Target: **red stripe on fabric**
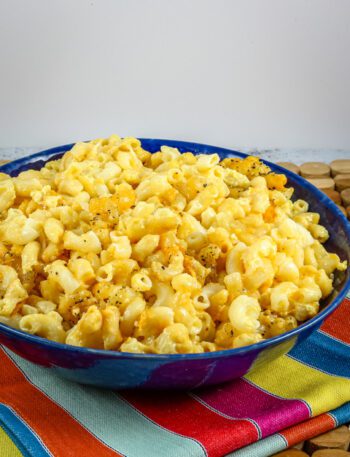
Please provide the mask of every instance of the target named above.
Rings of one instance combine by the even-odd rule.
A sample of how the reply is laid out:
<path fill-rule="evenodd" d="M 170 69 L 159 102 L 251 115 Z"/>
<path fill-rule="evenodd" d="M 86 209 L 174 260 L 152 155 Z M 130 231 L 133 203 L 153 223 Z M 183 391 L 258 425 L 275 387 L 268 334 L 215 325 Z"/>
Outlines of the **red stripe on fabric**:
<path fill-rule="evenodd" d="M 140 412 L 159 425 L 171 431 L 196 440 L 205 448 L 209 457 L 220 457 L 234 450 L 254 442 L 258 439 L 258 433 L 256 427 L 250 422 L 246 420 L 234 420 L 226 418 L 214 412 L 207 408 L 195 399 L 184 393 L 174 392 L 167 393 L 163 392 L 152 393 L 123 391 L 118 393 Z"/>
<path fill-rule="evenodd" d="M 280 434 L 287 440 L 288 446 L 291 446 L 305 440 L 319 435 L 335 428 L 335 422 L 333 417 L 326 413 L 296 425 L 285 430 Z"/>
<path fill-rule="evenodd" d="M 9 357 L 0 349 L 0 383 L 1 387 L 0 392 L 0 401 L 14 409 L 19 415 L 37 434 L 52 454 L 58 457 L 67 456 L 102 457 L 122 457 L 120 454 L 110 449 L 102 443 L 90 433 L 64 410 L 50 399 L 37 388 L 32 385 Z"/>
<path fill-rule="evenodd" d="M 326 320 L 321 327 L 322 331 L 350 345 L 350 334 L 349 330 L 350 326 L 350 299 L 344 299 L 342 303 Z"/>

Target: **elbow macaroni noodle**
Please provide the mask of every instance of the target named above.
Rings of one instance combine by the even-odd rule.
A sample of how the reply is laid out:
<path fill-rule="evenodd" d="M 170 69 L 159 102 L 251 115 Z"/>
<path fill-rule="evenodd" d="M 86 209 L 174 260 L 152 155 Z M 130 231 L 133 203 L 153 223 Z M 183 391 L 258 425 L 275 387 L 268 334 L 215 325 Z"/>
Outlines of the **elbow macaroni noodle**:
<path fill-rule="evenodd" d="M 317 314 L 321 300 L 333 292 L 334 271 L 348 268 L 336 254 L 327 252 L 323 245 L 330 235 L 319 222 L 319 214 L 309 212 L 307 201 L 291 201 L 293 189 L 285 187 L 286 176 L 274 174 L 256 158 L 220 160 L 218 155 L 195 155 L 164 146 L 154 154 L 145 151 L 137 139 L 112 137 L 77 144 L 59 160 L 49 162 L 39 171 L 24 171 L 14 178 L 0 172 L 0 322 L 57 342 L 100 349 L 147 353 L 200 353 L 249 345 L 285 332 Z"/>

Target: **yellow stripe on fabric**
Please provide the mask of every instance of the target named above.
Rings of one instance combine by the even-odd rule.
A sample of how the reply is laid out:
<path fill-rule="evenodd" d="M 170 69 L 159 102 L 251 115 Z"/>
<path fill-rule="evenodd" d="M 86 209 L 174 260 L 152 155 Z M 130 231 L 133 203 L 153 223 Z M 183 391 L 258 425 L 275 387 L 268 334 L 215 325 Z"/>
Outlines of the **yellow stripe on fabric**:
<path fill-rule="evenodd" d="M 307 402 L 314 416 L 338 407 L 350 400 L 350 380 L 326 374 L 318 370 L 305 365 L 287 356 L 283 356 L 279 358 L 245 376 L 245 378 L 259 387 L 274 395 L 288 399 L 300 399 Z"/>
<path fill-rule="evenodd" d="M 2 428 L 0 426 L 0 445 L 1 457 L 23 457 L 22 453 L 19 450 L 10 438 Z"/>

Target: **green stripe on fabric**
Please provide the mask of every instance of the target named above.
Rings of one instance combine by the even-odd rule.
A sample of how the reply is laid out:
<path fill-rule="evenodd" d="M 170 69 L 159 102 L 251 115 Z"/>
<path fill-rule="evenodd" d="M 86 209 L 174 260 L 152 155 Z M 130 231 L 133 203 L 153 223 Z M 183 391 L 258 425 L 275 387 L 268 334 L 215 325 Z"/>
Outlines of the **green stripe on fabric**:
<path fill-rule="evenodd" d="M 9 436 L 1 426 L 0 427 L 0 453 L 1 457 L 23 457 L 23 455 Z"/>
<path fill-rule="evenodd" d="M 0 425 L 0 447 L 1 457 L 23 457 L 23 455 L 21 452 L 2 427 Z"/>
<path fill-rule="evenodd" d="M 229 454 L 225 457 L 268 457 L 287 448 L 286 442 L 280 434 L 276 434 L 256 442 L 239 450 Z"/>
<path fill-rule="evenodd" d="M 4 347 L 6 352 L 26 376 L 28 380 L 64 409 L 98 439 L 113 449 L 130 457 L 153 457 L 157 455 L 171 457 L 202 457 L 206 455 L 200 444 L 193 440 L 166 430 L 152 422 L 136 410 L 128 403 L 120 398 L 112 392 L 78 384 L 63 379 L 46 369 L 33 364 L 21 358 Z"/>

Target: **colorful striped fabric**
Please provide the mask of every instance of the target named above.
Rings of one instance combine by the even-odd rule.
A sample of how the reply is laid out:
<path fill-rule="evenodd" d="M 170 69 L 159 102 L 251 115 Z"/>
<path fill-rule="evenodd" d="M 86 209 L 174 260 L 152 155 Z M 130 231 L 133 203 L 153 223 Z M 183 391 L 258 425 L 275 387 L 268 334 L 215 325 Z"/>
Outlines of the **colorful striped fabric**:
<path fill-rule="evenodd" d="M 0 457 L 7 457 L 73 457 L 77 456 L 92 457 L 157 457 L 217 457 L 228 455 L 235 457 L 264 457 L 280 451 L 298 442 L 350 421 L 350 300 L 346 298 L 339 308 L 315 334 L 287 355 L 237 381 L 216 387 L 205 388 L 189 393 L 175 393 L 131 391 L 118 392 L 101 390 L 72 383 L 57 377 L 48 370 L 27 362 L 5 348 L 0 348 Z"/>

